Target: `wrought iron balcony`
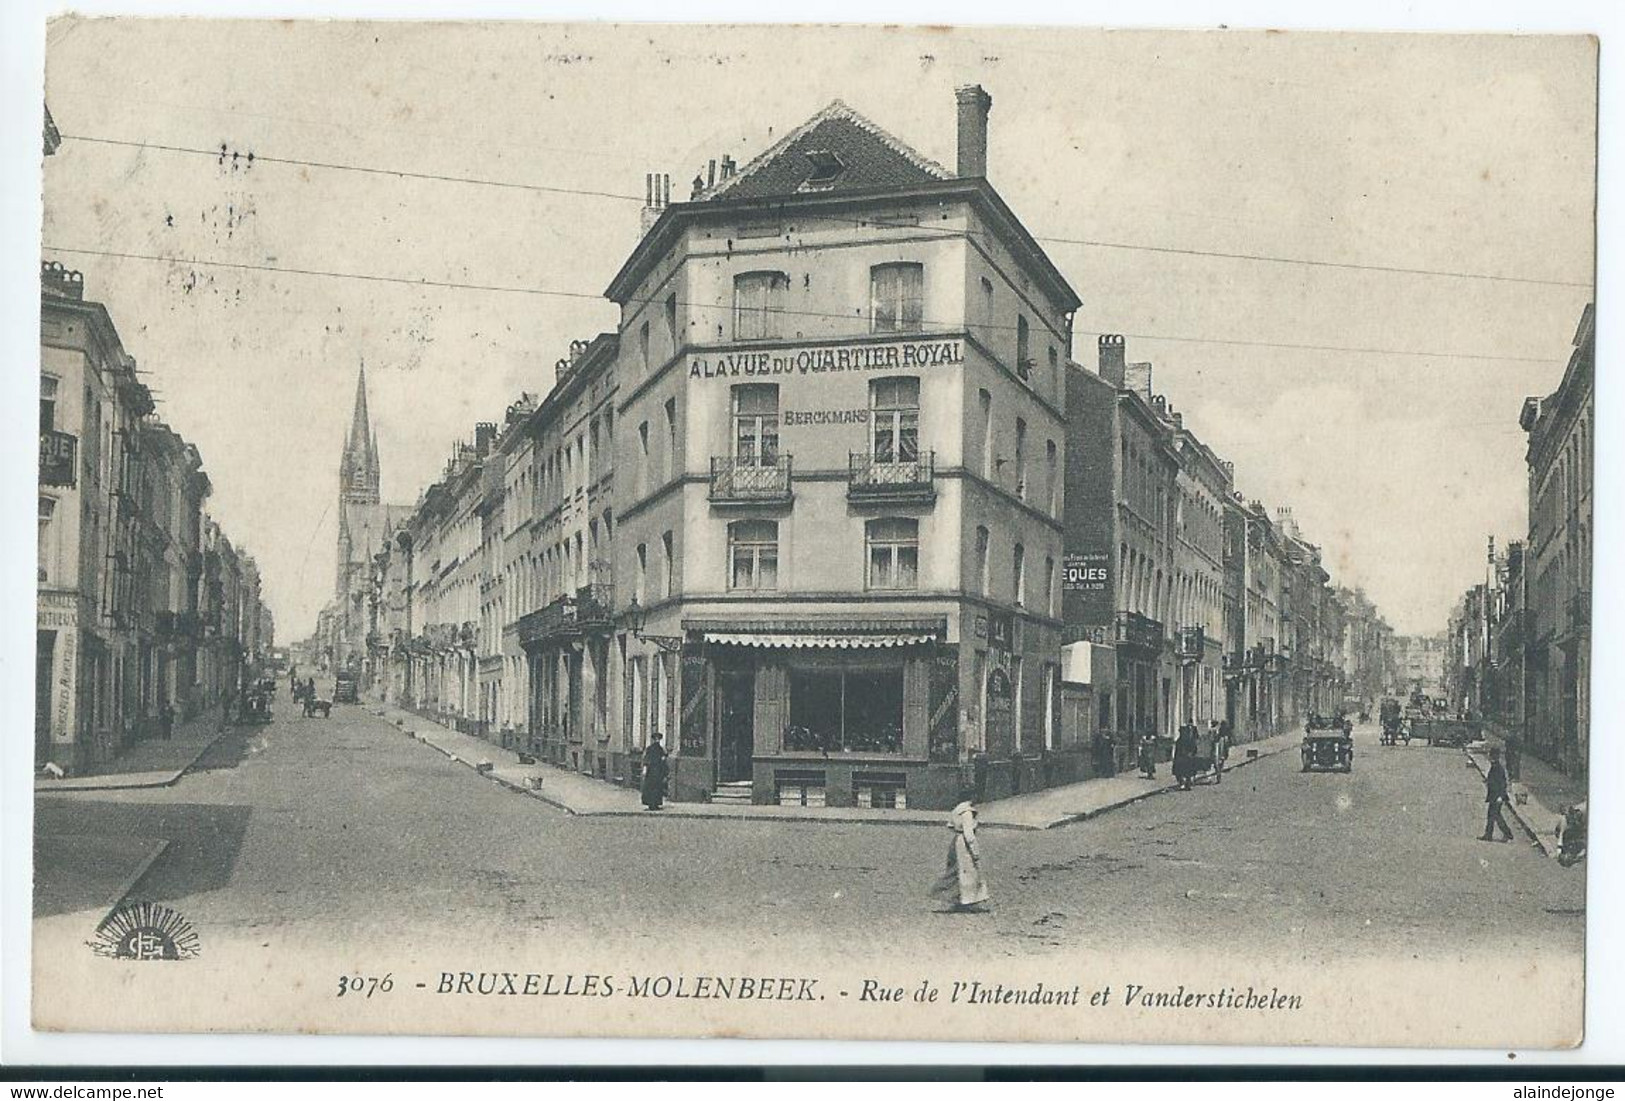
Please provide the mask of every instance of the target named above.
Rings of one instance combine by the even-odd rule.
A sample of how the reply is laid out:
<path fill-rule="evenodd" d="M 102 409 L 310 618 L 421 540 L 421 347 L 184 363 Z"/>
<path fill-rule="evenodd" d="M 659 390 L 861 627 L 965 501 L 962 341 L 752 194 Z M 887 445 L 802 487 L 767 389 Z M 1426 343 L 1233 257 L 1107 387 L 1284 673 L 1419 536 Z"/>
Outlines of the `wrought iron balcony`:
<path fill-rule="evenodd" d="M 1163 624 L 1159 621 L 1135 612 L 1120 612 L 1115 616 L 1116 642 L 1121 645 L 1153 652 L 1161 652 L 1164 635 Z"/>
<path fill-rule="evenodd" d="M 848 497 L 855 501 L 933 501 L 936 495 L 934 485 L 934 451 L 921 453 L 915 459 L 903 461 L 879 459 L 869 451 L 849 453 L 849 474 Z"/>
<path fill-rule="evenodd" d="M 561 596 L 540 609 L 520 618 L 515 625 L 521 645 L 530 645 L 577 637 L 583 634 L 608 632 L 612 628 L 613 605 L 613 587 L 600 583 L 581 587 L 575 593 Z"/>
<path fill-rule="evenodd" d="M 714 504 L 725 506 L 789 503 L 792 495 L 792 460 L 789 454 L 780 454 L 771 460 L 725 456 L 713 457 L 711 461 L 710 490 L 709 499 Z"/>

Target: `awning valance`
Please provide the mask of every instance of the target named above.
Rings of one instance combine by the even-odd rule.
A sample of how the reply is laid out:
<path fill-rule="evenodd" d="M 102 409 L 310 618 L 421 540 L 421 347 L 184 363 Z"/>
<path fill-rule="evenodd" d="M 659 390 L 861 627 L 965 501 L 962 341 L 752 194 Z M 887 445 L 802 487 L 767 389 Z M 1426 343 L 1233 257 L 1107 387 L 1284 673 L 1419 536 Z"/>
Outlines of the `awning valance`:
<path fill-rule="evenodd" d="M 912 633 L 838 634 L 744 633 L 707 631 L 704 635 L 705 641 L 712 644 L 744 646 L 760 648 L 785 648 L 808 649 L 815 648 L 860 649 L 905 647 L 932 642 L 936 636 L 932 634 Z"/>

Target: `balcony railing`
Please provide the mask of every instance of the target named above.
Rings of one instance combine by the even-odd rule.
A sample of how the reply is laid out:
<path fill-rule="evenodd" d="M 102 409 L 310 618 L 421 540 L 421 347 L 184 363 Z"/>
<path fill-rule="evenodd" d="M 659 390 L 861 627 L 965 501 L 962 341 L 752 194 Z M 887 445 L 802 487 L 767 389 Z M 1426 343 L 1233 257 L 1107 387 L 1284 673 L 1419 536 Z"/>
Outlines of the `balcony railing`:
<path fill-rule="evenodd" d="M 1202 626 L 1179 627 L 1176 637 L 1176 655 L 1182 660 L 1199 660 L 1204 656 L 1205 646 L 1205 630 Z"/>
<path fill-rule="evenodd" d="M 773 504 L 787 503 L 791 498 L 792 464 L 791 455 L 781 454 L 772 460 L 750 459 L 725 456 L 713 457 L 711 461 L 710 499 L 713 503 L 723 505 Z"/>
<path fill-rule="evenodd" d="M 1163 644 L 1163 624 L 1159 621 L 1135 612 L 1118 612 L 1115 619 L 1116 640 L 1119 644 L 1148 651 L 1160 651 Z"/>
<path fill-rule="evenodd" d="M 607 631 L 612 626 L 613 606 L 613 588 L 608 584 L 596 583 L 579 588 L 575 593 L 561 596 L 542 608 L 518 619 L 516 626 L 521 645 L 574 637 L 586 633 Z"/>
<path fill-rule="evenodd" d="M 921 453 L 916 459 L 904 461 L 886 460 L 875 457 L 871 452 L 849 452 L 849 497 L 855 500 L 931 500 L 935 498 L 934 479 L 934 451 Z"/>

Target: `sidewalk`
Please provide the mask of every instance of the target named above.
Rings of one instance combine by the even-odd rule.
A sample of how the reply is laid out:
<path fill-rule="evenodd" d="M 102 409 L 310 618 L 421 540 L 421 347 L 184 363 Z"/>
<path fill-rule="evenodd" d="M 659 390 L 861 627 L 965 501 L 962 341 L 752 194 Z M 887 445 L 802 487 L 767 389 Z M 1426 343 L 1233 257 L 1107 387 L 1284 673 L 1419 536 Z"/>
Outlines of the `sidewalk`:
<path fill-rule="evenodd" d="M 225 733 L 220 724 L 220 708 L 212 707 L 193 719 L 176 725 L 171 739 L 143 739 L 126 749 L 95 774 L 61 779 L 36 776 L 35 787 L 36 794 L 157 787 L 172 785 L 201 758 Z"/>
<path fill-rule="evenodd" d="M 1587 799 L 1586 787 L 1579 781 L 1556 771 L 1538 759 L 1525 754 L 1520 759 L 1520 780 L 1509 782 L 1510 808 L 1520 824 L 1544 854 L 1554 857 L 1558 851 L 1556 832 L 1564 807 Z M 1469 749 L 1466 754 L 1481 776 L 1488 771 L 1487 755 L 1475 749 Z M 1500 739 L 1493 739 L 1490 744 L 1498 744 Z"/>
<path fill-rule="evenodd" d="M 643 816 L 652 814 L 642 806 L 638 791 L 541 763 L 521 765 L 517 753 L 392 706 L 368 703 L 367 709 L 418 740 L 510 789 L 527 794 L 570 814 L 582 816 Z M 1146 780 L 1136 774 L 1091 780 L 988 802 L 978 809 L 983 827 L 1041 830 L 1078 822 L 1176 788 L 1169 765 L 1163 764 L 1156 779 Z M 746 820 L 767 819 L 940 827 L 943 821 L 942 811 L 692 803 L 666 803 L 659 814 L 668 817 Z M 1302 735 L 1291 733 L 1234 747 L 1227 772 L 1298 746 Z"/>

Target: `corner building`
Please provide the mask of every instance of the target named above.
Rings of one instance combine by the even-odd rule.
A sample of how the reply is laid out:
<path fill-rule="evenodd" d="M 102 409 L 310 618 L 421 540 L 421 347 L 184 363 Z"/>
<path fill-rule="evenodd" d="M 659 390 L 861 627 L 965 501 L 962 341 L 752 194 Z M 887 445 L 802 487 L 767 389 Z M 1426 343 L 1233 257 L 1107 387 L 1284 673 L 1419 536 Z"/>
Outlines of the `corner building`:
<path fill-rule="evenodd" d="M 890 807 L 951 807 L 965 783 L 988 799 L 1042 786 L 1059 719 L 1059 567 L 1062 549 L 1063 372 L 1077 296 L 985 178 L 989 97 L 977 86 L 957 91 L 958 171 L 931 162 L 837 101 L 738 171 L 725 159 L 718 179 L 698 180 L 690 202 L 666 204 L 657 188 L 649 230 L 606 292 L 620 307 L 614 562 L 626 751 L 634 762 L 655 729 L 666 735 L 674 799 Z"/>

